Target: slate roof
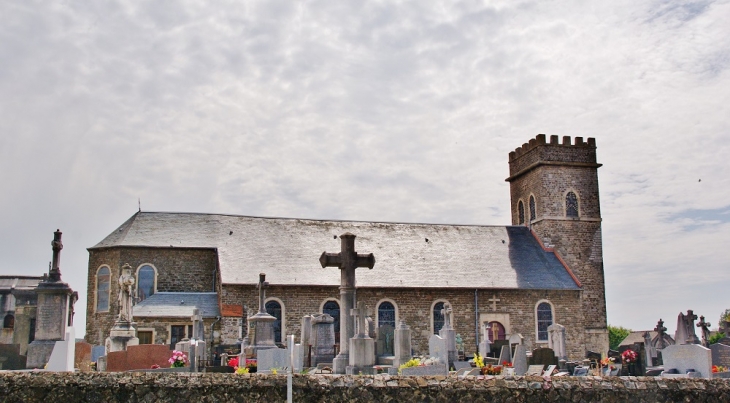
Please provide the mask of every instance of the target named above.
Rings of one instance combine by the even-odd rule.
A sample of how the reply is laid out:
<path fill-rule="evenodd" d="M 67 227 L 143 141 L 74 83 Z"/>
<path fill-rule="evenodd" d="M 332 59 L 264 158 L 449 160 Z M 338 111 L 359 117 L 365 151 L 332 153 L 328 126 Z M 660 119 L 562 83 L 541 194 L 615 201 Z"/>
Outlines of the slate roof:
<path fill-rule="evenodd" d="M 133 307 L 133 317 L 181 317 L 190 318 L 193 314 L 193 309 L 198 308 L 204 318 L 214 318 L 220 315 L 217 293 L 211 292 L 202 293 L 182 292 L 158 292 L 140 302 Z"/>
<path fill-rule="evenodd" d="M 373 253 L 376 261 L 374 269 L 359 268 L 356 275 L 358 287 L 437 288 L 564 289 L 580 289 L 555 254 L 544 250 L 527 227 L 521 226 L 491 226 L 424 224 L 318 220 L 185 213 L 139 212 L 90 250 L 111 247 L 192 247 L 213 248 L 217 250 L 222 284 L 256 284 L 259 273 L 264 272 L 271 285 L 340 285 L 340 276 L 336 268 L 322 268 L 318 260 L 323 251 L 338 253 L 341 249 L 339 235 L 349 231 L 356 235 L 355 247 L 358 253 Z"/>
<path fill-rule="evenodd" d="M 36 288 L 43 277 L 41 276 L 20 276 L 4 275 L 0 277 L 0 290 L 32 290 Z"/>

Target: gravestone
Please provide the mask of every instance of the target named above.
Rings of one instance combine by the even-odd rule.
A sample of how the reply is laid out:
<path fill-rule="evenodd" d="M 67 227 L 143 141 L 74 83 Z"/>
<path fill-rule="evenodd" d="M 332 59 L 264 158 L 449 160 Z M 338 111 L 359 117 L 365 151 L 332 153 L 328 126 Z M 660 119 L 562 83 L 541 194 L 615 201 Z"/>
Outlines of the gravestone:
<path fill-rule="evenodd" d="M 730 346 L 723 344 L 718 343 L 710 345 L 712 361 L 712 365 L 722 366 L 726 368 L 730 368 Z"/>
<path fill-rule="evenodd" d="M 532 355 L 529 360 L 529 365 L 558 365 L 558 359 L 555 355 L 553 350 L 549 348 L 538 348 L 533 350 Z"/>
<path fill-rule="evenodd" d="M 557 365 L 548 365 L 542 375 L 545 376 L 552 376 L 557 367 Z"/>
<path fill-rule="evenodd" d="M 356 328 L 355 329 L 356 335 L 349 340 L 350 347 L 349 352 L 349 364 L 345 371 L 352 374 L 367 372 L 375 365 L 375 342 L 368 334 L 369 331 L 367 323 L 367 309 L 363 301 L 359 301 L 356 309 L 351 309 L 350 313 L 355 319 Z"/>
<path fill-rule="evenodd" d="M 303 348 L 301 344 L 294 344 L 293 351 L 294 363 L 293 361 L 292 366 L 294 373 L 300 373 L 304 367 L 303 364 Z"/>
<path fill-rule="evenodd" d="M 525 374 L 527 370 L 528 366 L 527 361 L 527 354 L 526 346 L 522 345 L 523 344 L 519 344 L 515 347 L 515 351 L 513 359 L 513 366 L 515 369 L 515 375 L 521 376 Z"/>
<path fill-rule="evenodd" d="M 704 316 L 700 316 L 700 321 L 696 326 L 701 329 L 701 343 L 704 347 L 708 347 L 709 348 L 710 329 L 711 325 L 710 323 L 705 321 L 705 317 Z"/>
<path fill-rule="evenodd" d="M 316 366 L 317 364 L 324 363 L 332 364 L 335 354 L 335 349 L 334 322 L 334 318 L 328 314 L 314 314 L 311 319 L 312 325 L 312 359 L 311 366 Z"/>
<path fill-rule="evenodd" d="M 495 358 L 498 358 L 503 346 L 509 346 L 509 341 L 507 340 L 496 340 L 492 342 L 491 346 L 491 350 Z"/>
<path fill-rule="evenodd" d="M 386 324 L 386 325 L 379 327 L 377 331 L 376 352 L 377 356 L 394 356 L 394 327 Z"/>
<path fill-rule="evenodd" d="M 538 376 L 542 375 L 543 370 L 545 366 L 537 364 L 539 365 L 529 365 L 525 375 L 529 376 L 533 376 L 537 375 Z"/>
<path fill-rule="evenodd" d="M 27 357 L 20 354 L 20 344 L 0 344 L 0 370 L 19 370 L 26 369 L 26 363 Z"/>
<path fill-rule="evenodd" d="M 395 339 L 394 352 L 395 357 L 394 359 L 393 366 L 397 368 L 411 359 L 411 332 L 410 328 L 403 319 L 401 319 L 399 325 L 394 332 Z"/>
<path fill-rule="evenodd" d="M 312 366 L 310 348 L 312 344 L 312 315 L 306 315 L 302 317 L 302 322 L 300 330 L 300 342 L 301 346 L 300 353 L 302 358 L 303 365 L 310 367 Z"/>
<path fill-rule="evenodd" d="M 101 345 L 93 345 L 91 351 L 91 361 L 93 362 L 97 362 L 97 360 L 101 357 L 106 355 L 106 351 L 105 346 Z"/>
<path fill-rule="evenodd" d="M 276 368 L 279 372 L 285 368 L 289 368 L 290 364 L 289 349 L 274 348 L 272 349 L 266 349 L 257 351 L 257 373 L 268 373 L 272 368 Z"/>
<path fill-rule="evenodd" d="M 446 340 L 439 336 L 434 334 L 430 336 L 429 341 L 429 355 L 434 358 L 438 359 L 439 363 L 445 366 L 449 365 L 448 364 L 448 354 Z"/>
<path fill-rule="evenodd" d="M 488 356 L 491 352 L 491 343 L 489 337 L 489 330 L 490 328 L 488 323 L 483 323 L 482 329 L 483 331 L 482 338 L 479 344 L 479 348 L 478 350 L 480 355 L 484 357 Z"/>
<path fill-rule="evenodd" d="M 472 367 L 470 362 L 466 361 L 455 361 L 453 367 L 453 368 L 455 371 L 459 371 L 461 369 L 467 368 L 471 369 Z"/>
<path fill-rule="evenodd" d="M 505 363 L 510 363 L 512 362 L 510 349 L 509 345 L 504 345 L 506 346 L 502 346 L 502 350 L 501 350 L 498 363 L 501 365 Z"/>
<path fill-rule="evenodd" d="M 61 280 L 60 259 L 60 253 L 63 247 L 62 240 L 62 233 L 58 229 L 54 234 L 54 238 L 52 242 L 53 258 L 49 272 L 34 290 L 37 295 L 36 321 L 35 332 L 35 340 L 28 345 L 27 354 L 27 368 L 43 368 L 48 362 L 58 340 L 65 340 L 67 327 L 73 326 L 73 305 L 78 295 L 68 285 Z"/>
<path fill-rule="evenodd" d="M 358 254 L 355 250 L 355 235 L 348 232 L 340 235 L 341 243 L 341 253 L 331 253 L 323 252 L 319 260 L 322 267 L 336 267 L 340 269 L 341 278 L 340 287 L 340 332 L 341 346 L 339 354 L 333 361 L 333 369 L 335 374 L 345 374 L 346 368 L 349 364 L 349 341 L 355 334 L 355 327 L 350 315 L 351 310 L 355 308 L 355 291 L 356 287 L 355 272 L 358 267 L 374 268 L 375 259 L 373 254 Z"/>
<path fill-rule="evenodd" d="M 98 358 L 97 365 L 98 371 L 117 372 L 135 370 L 150 369 L 153 365 L 157 365 L 162 368 L 166 368 L 170 367 L 169 359 L 173 354 L 168 345 L 144 344 L 142 345 L 130 346 L 125 350 L 115 352 L 111 352 L 106 356 Z M 105 369 L 98 365 L 104 361 Z M 187 367 L 183 371 L 190 371 Z"/>
<path fill-rule="evenodd" d="M 524 338 L 520 333 L 517 333 L 510 335 L 508 339 L 511 350 L 514 351 L 514 346 L 519 345 L 523 344 L 523 340 Z"/>
<path fill-rule="evenodd" d="M 413 367 L 404 368 L 400 371 L 402 376 L 444 376 L 448 374 L 448 367 L 444 364 L 438 364 L 434 365 L 430 365 Z"/>
<path fill-rule="evenodd" d="M 548 327 L 548 347 L 553 349 L 555 356 L 559 359 L 564 359 L 567 357 L 566 352 L 566 342 L 565 327 L 559 324 L 555 323 Z"/>
<path fill-rule="evenodd" d="M 712 377 L 712 359 L 711 350 L 698 344 L 689 344 L 685 345 L 679 345 L 669 346 L 663 349 L 662 353 L 664 362 L 665 371 L 661 376 L 670 375 L 666 372 L 675 369 L 678 371 L 679 375 L 686 375 L 688 369 L 694 369 L 696 376 L 708 379 Z"/>
<path fill-rule="evenodd" d="M 74 367 L 77 368 L 81 371 L 91 371 L 91 355 L 92 345 L 83 340 L 75 343 L 75 348 Z"/>
<path fill-rule="evenodd" d="M 574 368 L 573 375 L 574 376 L 588 376 L 589 368 L 587 367 L 577 366 Z"/>
<path fill-rule="evenodd" d="M 451 367 L 457 356 L 456 343 L 456 333 L 451 324 L 452 320 L 451 318 L 453 312 L 450 303 L 445 303 L 441 313 L 444 318 L 444 325 L 439 331 L 439 336 L 445 340 L 446 344 L 448 359 L 447 366 Z"/>
<path fill-rule="evenodd" d="M 265 307 L 265 290 L 270 284 L 265 281 L 266 273 L 260 273 L 257 286 L 259 294 L 259 309 L 256 314 L 248 318 L 249 328 L 253 328 L 253 344 L 249 347 L 254 355 L 260 350 L 272 349 L 277 348 L 275 343 L 274 328 L 275 317 L 267 313 Z"/>
<path fill-rule="evenodd" d="M 730 346 L 730 337 L 724 337 L 720 339 L 715 343 L 718 343 Z"/>

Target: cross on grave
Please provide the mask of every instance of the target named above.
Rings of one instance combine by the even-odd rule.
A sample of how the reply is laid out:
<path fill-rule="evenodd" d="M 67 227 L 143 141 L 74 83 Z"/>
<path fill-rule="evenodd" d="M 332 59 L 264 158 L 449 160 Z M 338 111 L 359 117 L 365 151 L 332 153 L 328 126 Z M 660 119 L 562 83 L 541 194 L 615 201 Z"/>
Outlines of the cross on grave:
<path fill-rule="evenodd" d="M 259 291 L 259 313 L 265 313 L 265 289 L 269 287 L 269 283 L 265 281 L 265 273 L 259 273 L 259 282 L 257 288 Z"/>
<path fill-rule="evenodd" d="M 202 329 L 202 316 L 198 308 L 194 308 L 192 317 L 193 325 L 193 333 L 192 338 L 199 340 L 203 340 Z"/>
<path fill-rule="evenodd" d="M 446 303 L 445 302 L 444 307 L 441 311 L 442 316 L 443 315 L 444 319 L 444 323 L 443 328 L 446 329 L 451 329 L 451 316 L 452 312 L 453 312 L 450 304 Z"/>
<path fill-rule="evenodd" d="M 710 323 L 705 321 L 705 317 L 704 316 L 700 316 L 700 321 L 696 326 L 701 329 L 702 335 L 702 345 L 705 347 L 709 348 L 709 341 L 710 329 L 711 325 Z"/>
<path fill-rule="evenodd" d="M 328 267 L 335 267 L 339 268 L 341 273 L 340 296 L 340 336 L 343 341 L 341 344 L 340 354 L 336 357 L 333 364 L 335 372 L 344 374 L 345 368 L 349 362 L 349 343 L 346 341 L 354 336 L 354 325 L 349 314 L 351 309 L 355 308 L 355 270 L 360 267 L 367 267 L 370 269 L 374 268 L 375 259 L 373 254 L 358 254 L 355 250 L 354 244 L 356 236 L 348 232 L 341 235 L 341 253 L 331 253 L 323 252 L 319 260 L 323 268 Z"/>
<path fill-rule="evenodd" d="M 664 336 L 666 333 L 667 329 L 664 325 L 663 327 L 664 321 L 660 318 L 654 330 L 657 334 L 657 338 L 658 342 L 654 347 L 658 349 L 662 349 L 666 347 Z"/>
<path fill-rule="evenodd" d="M 501 299 L 497 299 L 495 294 L 491 299 L 488 299 L 488 301 L 492 302 L 492 310 L 495 311 L 497 310 L 497 302 L 501 301 Z"/>
<path fill-rule="evenodd" d="M 355 333 L 355 337 L 360 338 L 367 338 L 368 336 L 367 314 L 367 310 L 364 302 L 359 300 L 358 307 L 350 310 L 350 315 L 355 318 L 356 328 Z"/>

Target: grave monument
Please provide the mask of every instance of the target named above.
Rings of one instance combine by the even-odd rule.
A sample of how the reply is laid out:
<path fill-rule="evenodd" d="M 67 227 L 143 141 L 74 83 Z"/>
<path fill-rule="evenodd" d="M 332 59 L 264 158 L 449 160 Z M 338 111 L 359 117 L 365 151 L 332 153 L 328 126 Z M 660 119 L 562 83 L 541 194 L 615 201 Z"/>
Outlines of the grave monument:
<path fill-rule="evenodd" d="M 132 311 L 134 295 L 134 289 L 135 279 L 132 273 L 132 267 L 128 264 L 124 264 L 118 282 L 120 289 L 118 297 L 119 309 L 119 313 L 110 333 L 109 337 L 105 340 L 106 353 L 121 351 L 126 350 L 128 346 L 139 345 L 139 340 L 136 336 L 136 325 L 132 320 Z"/>
<path fill-rule="evenodd" d="M 566 351 L 566 340 L 565 327 L 559 324 L 555 323 L 548 327 L 548 347 L 553 349 L 557 358 L 559 359 L 566 359 L 567 356 Z"/>
<path fill-rule="evenodd" d="M 257 287 L 259 292 L 259 309 L 256 314 L 248 318 L 249 328 L 253 328 L 253 342 L 251 349 L 254 354 L 260 350 L 277 348 L 274 337 L 274 323 L 277 319 L 265 311 L 265 290 L 269 284 L 265 281 L 266 273 L 260 273 Z"/>
<path fill-rule="evenodd" d="M 340 352 L 333 362 L 333 369 L 335 374 L 345 374 L 346 368 L 349 364 L 349 340 L 355 336 L 354 324 L 350 314 L 351 310 L 355 308 L 355 291 L 356 287 L 355 272 L 358 267 L 374 268 L 375 259 L 372 253 L 368 254 L 358 254 L 355 250 L 355 235 L 348 232 L 340 235 L 341 243 L 341 253 L 331 253 L 323 252 L 319 260 L 323 268 L 328 267 L 336 267 L 340 269 L 341 273 L 340 298 L 340 337 L 342 341 Z"/>
<path fill-rule="evenodd" d="M 375 364 L 375 345 L 374 340 L 369 335 L 368 325 L 366 320 L 367 316 L 367 311 L 364 301 L 359 301 L 357 309 L 352 309 L 350 313 L 355 319 L 356 329 L 356 335 L 349 340 L 349 365 L 346 369 L 347 373 L 353 375 L 361 373 L 372 373 L 372 368 Z"/>
<path fill-rule="evenodd" d="M 52 242 L 53 257 L 49 272 L 35 289 L 37 296 L 37 316 L 35 330 L 35 340 L 28 345 L 26 368 L 43 368 L 48 362 L 57 343 L 61 341 L 71 345 L 66 348 L 74 349 L 75 340 L 66 340 L 66 334 L 74 334 L 72 327 L 73 323 L 73 291 L 67 283 L 62 282 L 60 266 L 60 252 L 63 248 L 61 231 L 57 230 L 54 234 L 54 238 Z"/>
<path fill-rule="evenodd" d="M 401 319 L 399 324 L 394 333 L 395 342 L 394 347 L 394 353 L 395 357 L 392 365 L 396 368 L 403 364 L 411 359 L 411 332 L 410 327 L 406 324 L 405 320 Z"/>
<path fill-rule="evenodd" d="M 445 303 L 441 313 L 444 318 L 444 325 L 439 331 L 439 336 L 446 341 L 446 346 L 448 354 L 448 367 L 451 368 L 457 357 L 456 340 L 456 336 L 455 331 L 452 325 L 451 317 L 453 312 L 450 303 Z"/>
<path fill-rule="evenodd" d="M 328 314 L 314 314 L 311 318 L 312 329 L 311 336 L 311 361 L 310 366 L 314 366 L 320 363 L 332 363 L 335 357 L 335 352 L 334 318 Z"/>

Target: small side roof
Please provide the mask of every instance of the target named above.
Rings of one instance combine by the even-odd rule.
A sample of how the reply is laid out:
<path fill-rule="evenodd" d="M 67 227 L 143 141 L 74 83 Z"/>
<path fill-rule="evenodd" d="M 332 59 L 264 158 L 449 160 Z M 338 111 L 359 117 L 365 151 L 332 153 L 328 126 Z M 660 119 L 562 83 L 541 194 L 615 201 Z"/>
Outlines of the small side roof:
<path fill-rule="evenodd" d="M 203 318 L 214 318 L 220 315 L 218 303 L 217 293 L 212 292 L 204 293 L 180 292 L 158 292 L 145 299 L 133 307 L 133 317 L 170 317 L 191 318 L 193 315 L 193 309 L 198 308 Z"/>
<path fill-rule="evenodd" d="M 0 290 L 31 290 L 37 287 L 39 283 L 43 278 L 42 276 L 24 276 L 2 275 L 0 278 Z"/>
<path fill-rule="evenodd" d="M 340 276 L 336 268 L 322 268 L 318 260 L 323 251 L 340 252 L 340 235 L 349 231 L 357 236 L 355 246 L 358 253 L 373 253 L 376 261 L 374 269 L 357 269 L 357 287 L 400 288 L 491 288 L 514 289 L 565 289 L 576 290 L 580 287 L 563 264 L 552 252 L 544 250 L 527 227 L 396 223 L 274 218 L 208 214 L 139 212 L 90 250 L 113 247 L 212 248 L 217 250 L 222 284 L 256 284 L 259 273 L 264 272 L 270 284 L 339 286 Z"/>

